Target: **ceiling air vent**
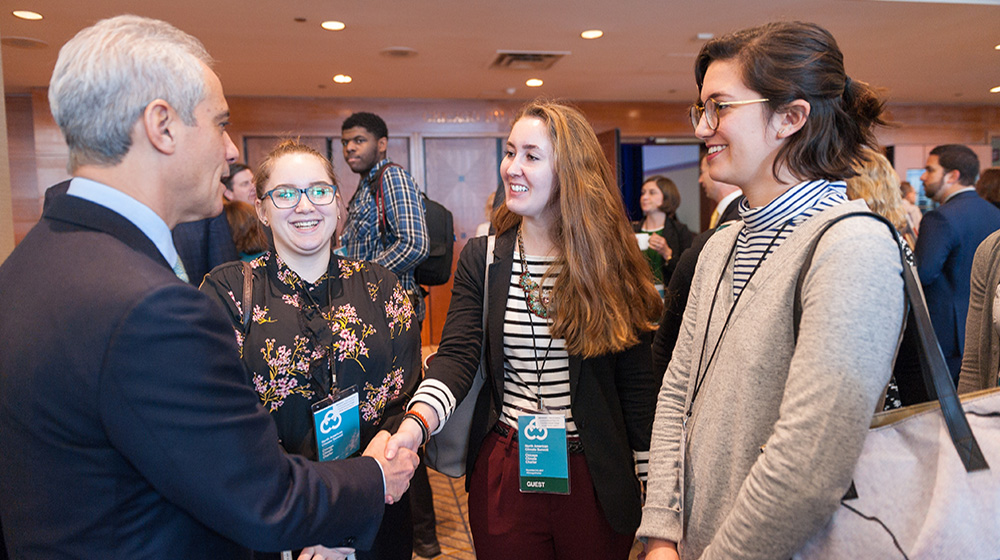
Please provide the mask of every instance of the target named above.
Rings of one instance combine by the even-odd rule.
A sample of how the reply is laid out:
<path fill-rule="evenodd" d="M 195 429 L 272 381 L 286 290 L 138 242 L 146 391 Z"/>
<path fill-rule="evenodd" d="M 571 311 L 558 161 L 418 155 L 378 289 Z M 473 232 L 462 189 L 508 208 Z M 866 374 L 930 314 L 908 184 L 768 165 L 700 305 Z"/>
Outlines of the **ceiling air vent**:
<path fill-rule="evenodd" d="M 571 54 L 569 51 L 548 51 L 542 52 L 514 51 L 500 50 L 490 67 L 496 69 L 525 70 L 532 70 L 536 71 L 549 69 L 558 61 L 565 56 Z"/>

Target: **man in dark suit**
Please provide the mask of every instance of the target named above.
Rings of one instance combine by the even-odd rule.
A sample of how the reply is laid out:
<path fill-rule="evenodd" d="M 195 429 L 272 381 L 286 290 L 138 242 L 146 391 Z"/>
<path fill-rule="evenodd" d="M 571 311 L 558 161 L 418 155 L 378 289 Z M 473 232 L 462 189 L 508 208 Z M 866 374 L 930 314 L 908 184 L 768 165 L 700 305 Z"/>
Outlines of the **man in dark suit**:
<path fill-rule="evenodd" d="M 665 290 L 664 310 L 652 347 L 653 370 L 662 374 L 669 363 L 680 329 L 699 255 L 707 241 L 716 230 L 740 219 L 739 210 L 740 203 L 745 199 L 740 188 L 734 185 L 713 180 L 709 174 L 708 166 L 703 156 L 700 166 L 699 184 L 709 198 L 716 202 L 709 229 L 694 237 L 691 246 L 681 254 L 676 267 Z"/>
<path fill-rule="evenodd" d="M 957 382 L 961 365 L 969 300 L 971 267 L 976 249 L 988 235 L 1000 228 L 1000 210 L 980 197 L 973 188 L 979 172 L 979 161 L 975 153 L 964 145 L 939 145 L 931 151 L 921 178 L 926 194 L 941 205 L 923 216 L 915 251 L 917 267 L 933 325 L 953 378 Z"/>
<path fill-rule="evenodd" d="M 178 224 L 172 231 L 173 242 L 182 260 L 190 283 L 199 287 L 205 275 L 218 265 L 240 259 L 239 252 L 236 247 L 225 211 L 216 216 L 191 222 Z"/>
<path fill-rule="evenodd" d="M 219 306 L 174 274 L 181 271 L 169 231 L 177 223 L 205 218 L 222 210 L 220 176 L 237 152 L 226 131 L 228 109 L 219 80 L 208 66 L 210 59 L 199 41 L 165 23 L 132 15 L 101 21 L 69 41 L 60 52 L 49 90 L 51 109 L 69 144 L 71 179 L 66 194 L 53 197 L 41 220 L 0 268 L 0 516 L 8 550 L 13 558 L 164 558 L 209 559 L 250 558 L 250 549 L 277 551 L 319 543 L 330 547 L 367 548 L 375 537 L 385 503 L 400 497 L 416 464 L 415 453 L 385 459 L 386 432 L 379 435 L 360 458 L 316 464 L 286 455 L 279 449 L 275 426 L 260 404 L 241 363 L 231 327 Z M 322 557 L 341 558 L 348 551 L 321 550 Z"/>

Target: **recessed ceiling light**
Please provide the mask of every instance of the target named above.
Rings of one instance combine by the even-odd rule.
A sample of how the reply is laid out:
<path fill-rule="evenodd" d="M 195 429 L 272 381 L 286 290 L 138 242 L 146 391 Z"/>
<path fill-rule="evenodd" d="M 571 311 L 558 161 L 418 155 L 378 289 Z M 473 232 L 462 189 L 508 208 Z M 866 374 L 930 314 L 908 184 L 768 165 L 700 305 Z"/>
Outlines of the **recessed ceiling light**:
<path fill-rule="evenodd" d="M 533 79 L 528 79 L 525 83 L 526 86 L 531 87 L 538 87 L 542 86 L 544 82 L 540 79 L 532 78 Z"/>
<path fill-rule="evenodd" d="M 696 39 L 702 41 L 706 41 L 710 40 L 714 38 L 714 33 L 705 32 L 701 32 L 696 34 Z"/>
<path fill-rule="evenodd" d="M 21 10 L 11 12 L 16 17 L 27 20 L 39 20 L 43 19 L 43 16 L 37 12 Z"/>
<path fill-rule="evenodd" d="M 997 86 L 990 89 L 990 93 L 1000 93 L 1000 86 Z"/>
<path fill-rule="evenodd" d="M 340 84 L 346 84 L 352 82 L 352 78 L 348 75 L 339 74 L 333 77 L 333 82 Z"/>
<path fill-rule="evenodd" d="M 999 44 L 994 47 L 996 51 L 997 50 L 1000 50 L 1000 44 Z"/>
<path fill-rule="evenodd" d="M 346 26 L 343 22 L 330 20 L 331 21 L 325 21 L 320 24 L 323 29 L 334 31 L 339 31 L 345 29 Z"/>
<path fill-rule="evenodd" d="M 587 30 L 581 33 L 581 37 L 585 39 L 596 39 L 602 37 L 605 33 L 601 30 L 595 29 Z"/>

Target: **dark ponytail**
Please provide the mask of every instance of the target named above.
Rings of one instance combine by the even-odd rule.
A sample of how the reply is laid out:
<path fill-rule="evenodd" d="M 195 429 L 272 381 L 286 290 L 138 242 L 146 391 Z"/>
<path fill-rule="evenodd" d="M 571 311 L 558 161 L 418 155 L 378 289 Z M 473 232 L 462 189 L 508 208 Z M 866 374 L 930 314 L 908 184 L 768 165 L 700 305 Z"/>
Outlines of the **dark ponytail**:
<path fill-rule="evenodd" d="M 745 85 L 770 100 L 767 104 L 773 113 L 780 110 L 796 99 L 802 99 L 810 103 L 810 114 L 802 128 L 788 139 L 776 156 L 772 171 L 776 178 L 782 164 L 797 178 L 837 180 L 854 176 L 856 167 L 862 162 L 865 147 L 878 147 L 873 127 L 886 124 L 881 117 L 885 105 L 869 84 L 851 79 L 845 74 L 842 54 L 835 40 L 827 30 L 815 24 L 799 22 L 775 22 L 736 32 L 710 41 L 701 49 L 695 64 L 696 79 L 700 92 L 708 66 L 714 61 L 735 60 L 740 67 Z"/>

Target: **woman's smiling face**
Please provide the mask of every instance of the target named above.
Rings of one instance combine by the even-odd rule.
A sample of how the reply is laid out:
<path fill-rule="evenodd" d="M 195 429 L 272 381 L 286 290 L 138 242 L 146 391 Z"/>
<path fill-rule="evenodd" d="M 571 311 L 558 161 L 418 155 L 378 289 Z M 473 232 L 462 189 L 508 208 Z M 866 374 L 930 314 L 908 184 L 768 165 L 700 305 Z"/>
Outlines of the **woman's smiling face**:
<path fill-rule="evenodd" d="M 505 186 L 506 204 L 511 211 L 523 217 L 536 220 L 547 215 L 555 178 L 555 156 L 547 126 L 542 120 L 535 117 L 523 117 L 514 124 L 507 142 L 505 155 L 500 165 L 500 173 Z"/>
<path fill-rule="evenodd" d="M 329 253 L 338 218 L 336 203 L 315 206 L 304 193 L 295 207 L 284 209 L 276 208 L 269 196 L 257 201 L 258 214 L 272 229 L 277 253 L 285 260 Z M 328 175 L 324 163 L 314 155 L 303 153 L 292 153 L 281 156 L 274 162 L 273 169 L 264 190 L 268 192 L 279 186 L 289 186 L 300 189 L 319 184 L 333 184 L 333 179 Z"/>
<path fill-rule="evenodd" d="M 740 186 L 750 197 L 755 185 L 776 182 L 771 168 L 782 142 L 776 135 L 781 117 L 780 113 L 771 113 L 765 103 L 752 104 L 731 106 L 720 110 L 718 128 L 713 131 L 703 116 L 696 129 L 697 136 L 705 142 L 708 152 L 705 160 L 713 180 Z M 719 102 L 759 99 L 763 96 L 746 86 L 742 79 L 739 65 L 734 60 L 720 60 L 711 63 L 706 72 L 702 88 L 702 102 L 713 99 Z"/>

